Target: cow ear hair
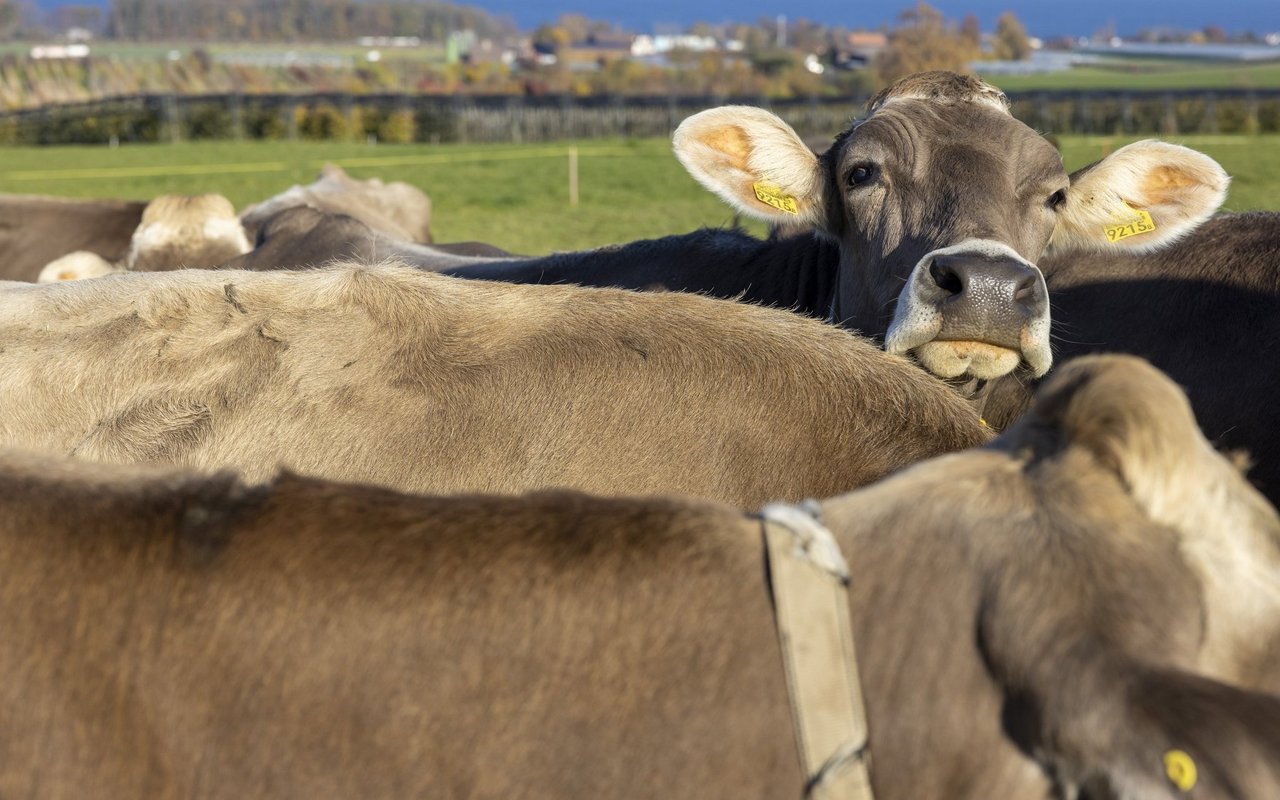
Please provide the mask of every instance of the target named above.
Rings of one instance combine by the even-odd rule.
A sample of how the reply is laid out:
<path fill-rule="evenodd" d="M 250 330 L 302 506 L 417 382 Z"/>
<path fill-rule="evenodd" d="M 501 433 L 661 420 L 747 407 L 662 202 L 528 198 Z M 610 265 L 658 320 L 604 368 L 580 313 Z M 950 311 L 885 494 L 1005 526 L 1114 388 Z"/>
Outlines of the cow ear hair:
<path fill-rule="evenodd" d="M 725 106 L 699 112 L 683 121 L 672 137 L 676 156 L 693 177 L 740 212 L 771 223 L 806 223 L 822 227 L 825 220 L 823 208 L 823 172 L 817 156 L 786 123 L 772 113 L 751 106 Z"/>
<path fill-rule="evenodd" d="M 1057 212 L 1057 224 L 1050 246 L 1054 251 L 1122 249 L 1132 252 L 1150 252 L 1175 241 L 1209 218 L 1224 203 L 1230 179 L 1223 168 L 1209 156 L 1188 148 L 1154 140 L 1143 140 L 1120 148 L 1102 160 L 1073 174 L 1065 200 Z"/>
<path fill-rule="evenodd" d="M 1116 353 L 1078 357 L 1061 366 L 1037 393 L 1029 418 L 1055 433 L 1060 443 L 1089 450 L 1100 465 L 1115 472 L 1144 512 L 1155 521 L 1184 531 L 1189 520 L 1222 502 L 1207 498 L 1229 498 L 1232 509 L 1265 502 L 1252 490 L 1234 466 L 1214 450 L 1198 428 L 1188 397 L 1171 379 L 1141 358 Z"/>

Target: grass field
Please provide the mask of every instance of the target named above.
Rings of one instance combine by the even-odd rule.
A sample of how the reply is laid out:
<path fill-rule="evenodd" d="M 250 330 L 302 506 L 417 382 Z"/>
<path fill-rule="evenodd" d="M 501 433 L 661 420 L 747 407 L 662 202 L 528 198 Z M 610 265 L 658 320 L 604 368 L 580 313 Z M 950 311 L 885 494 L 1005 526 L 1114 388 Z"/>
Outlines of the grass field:
<path fill-rule="evenodd" d="M 1077 67 L 1067 71 L 1036 75 L 1017 76 L 1009 75 L 990 76 L 989 80 L 1008 92 L 1043 90 L 1105 89 L 1141 91 L 1145 90 L 1246 89 L 1280 88 L 1280 61 L 1257 64 L 1211 63 L 1188 61 L 1123 60 L 1115 59 L 1088 66 Z"/>
<path fill-rule="evenodd" d="M 0 192 L 148 199 L 163 193 L 221 192 L 240 207 L 275 194 L 295 183 L 309 183 L 325 161 L 341 164 L 354 176 L 404 180 L 425 190 L 434 202 L 433 230 L 438 241 L 480 240 L 526 254 L 585 248 L 731 223 L 733 214 L 723 203 L 695 183 L 673 157 L 667 139 L 579 141 L 580 205 L 571 207 L 568 198 L 568 143 L 536 145 L 368 145 L 349 143 L 224 142 L 102 147 L 0 148 Z M 1280 137 L 1187 136 L 1175 140 L 1214 156 L 1235 176 L 1227 209 L 1280 209 Z M 1069 170 L 1085 165 L 1128 141 L 1120 138 L 1064 137 L 1062 154 Z"/>

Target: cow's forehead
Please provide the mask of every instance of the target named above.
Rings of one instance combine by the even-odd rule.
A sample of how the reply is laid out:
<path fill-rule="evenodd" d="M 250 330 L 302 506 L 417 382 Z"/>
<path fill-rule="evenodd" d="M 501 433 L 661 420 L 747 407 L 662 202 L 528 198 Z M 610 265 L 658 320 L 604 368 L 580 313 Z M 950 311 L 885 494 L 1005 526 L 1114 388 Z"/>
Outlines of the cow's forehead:
<path fill-rule="evenodd" d="M 997 156 L 1001 162 L 1008 162 L 1010 170 L 1042 176 L 1064 173 L 1059 155 L 1051 144 L 1029 127 L 989 103 L 969 102 L 938 102 L 925 99 L 899 98 L 881 106 L 870 116 L 854 125 L 831 149 L 839 161 L 858 158 L 870 151 L 919 165 L 942 151 L 953 157 L 967 149 Z"/>

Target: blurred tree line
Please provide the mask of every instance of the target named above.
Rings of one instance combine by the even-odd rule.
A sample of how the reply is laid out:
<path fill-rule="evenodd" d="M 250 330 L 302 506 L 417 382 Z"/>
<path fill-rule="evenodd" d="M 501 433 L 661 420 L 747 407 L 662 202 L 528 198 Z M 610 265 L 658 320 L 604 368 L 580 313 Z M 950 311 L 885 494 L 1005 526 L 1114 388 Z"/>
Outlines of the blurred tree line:
<path fill-rule="evenodd" d="M 195 39 L 209 41 L 343 41 L 359 36 L 416 36 L 429 41 L 443 41 L 452 31 L 472 30 L 481 38 L 506 36 L 517 32 L 513 22 L 474 7 L 440 2 L 418 2 L 373 0 L 158 0 L 112 0 L 105 24 L 105 34 L 111 38 L 135 40 Z"/>

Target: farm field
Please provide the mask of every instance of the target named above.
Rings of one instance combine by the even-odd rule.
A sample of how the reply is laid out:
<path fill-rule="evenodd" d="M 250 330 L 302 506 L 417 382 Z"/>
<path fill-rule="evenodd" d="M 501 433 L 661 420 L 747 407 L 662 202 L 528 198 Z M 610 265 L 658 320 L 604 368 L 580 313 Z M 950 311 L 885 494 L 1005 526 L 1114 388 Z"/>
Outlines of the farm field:
<path fill-rule="evenodd" d="M 1110 59 L 1094 65 L 1076 67 L 1066 71 L 1032 75 L 994 75 L 986 78 L 1007 92 L 1046 90 L 1108 89 L 1141 91 L 1146 90 L 1245 89 L 1280 88 L 1280 62 L 1252 63 L 1208 63 L 1182 60 L 1168 61 L 1129 59 Z"/>
<path fill-rule="evenodd" d="M 0 148 L 0 192 L 148 199 L 163 193 L 221 192 L 239 208 L 272 195 L 293 184 L 310 182 L 325 162 L 339 163 L 354 176 L 406 181 L 425 190 L 433 200 L 433 231 L 438 241 L 481 240 L 519 253 L 534 254 L 585 248 L 733 223 L 732 211 L 683 172 L 666 139 L 612 140 L 530 145 L 375 145 L 327 142 L 223 142 L 103 147 Z M 1280 209 L 1280 136 L 1183 136 L 1174 141 L 1204 151 L 1220 161 L 1234 178 L 1226 209 Z M 1084 166 L 1136 137 L 1063 137 L 1060 144 L 1068 170 Z M 574 145 L 579 152 L 580 205 L 569 204 L 568 151 Z M 751 222 L 748 229 L 761 234 L 763 226 Z"/>

